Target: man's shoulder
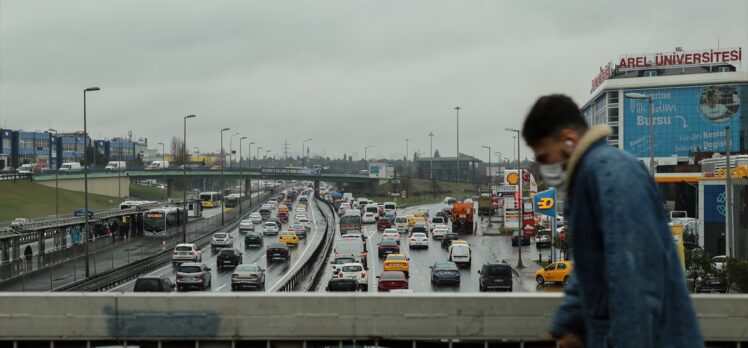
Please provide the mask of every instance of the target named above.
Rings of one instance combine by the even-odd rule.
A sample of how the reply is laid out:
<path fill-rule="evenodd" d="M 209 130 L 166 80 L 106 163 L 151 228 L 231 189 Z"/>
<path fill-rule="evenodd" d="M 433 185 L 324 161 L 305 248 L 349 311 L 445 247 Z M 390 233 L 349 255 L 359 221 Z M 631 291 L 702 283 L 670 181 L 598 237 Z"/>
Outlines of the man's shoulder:
<path fill-rule="evenodd" d="M 615 147 L 608 145 L 603 139 L 601 143 L 591 147 L 580 163 L 580 169 L 588 174 L 590 173 L 605 173 L 610 176 L 611 175 L 637 176 L 642 175 L 646 178 L 648 175 L 646 169 L 641 161 L 624 151 Z"/>

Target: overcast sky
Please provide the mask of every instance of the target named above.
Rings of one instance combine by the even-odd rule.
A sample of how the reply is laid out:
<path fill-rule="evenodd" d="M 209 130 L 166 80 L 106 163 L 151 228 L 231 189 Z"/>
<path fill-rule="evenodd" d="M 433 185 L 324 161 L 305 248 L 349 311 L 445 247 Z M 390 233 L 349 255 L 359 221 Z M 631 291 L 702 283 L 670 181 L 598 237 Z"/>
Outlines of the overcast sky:
<path fill-rule="evenodd" d="M 675 46 L 694 49 L 737 46 L 748 52 L 748 1 L 580 1 L 189 1 L 183 0 L 165 1 L 58 1 L 0 0 L 0 127 L 29 130 L 55 128 L 61 131 L 82 130 L 82 89 L 98 85 L 103 91 L 88 95 L 88 130 L 95 139 L 127 135 L 148 138 L 150 146 L 182 134 L 182 116 L 196 113 L 198 118 L 188 121 L 188 147 L 199 146 L 202 152 L 219 150 L 220 128 L 230 127 L 225 143 L 235 130 L 274 154 L 280 154 L 287 139 L 292 154 L 301 154 L 301 141 L 312 137 L 311 152 L 339 158 L 344 152 L 362 158 L 365 145 L 375 145 L 368 153 L 370 158 L 403 156 L 406 138 L 410 138 L 409 150 L 429 153 L 429 131 L 434 131 L 434 146 L 444 157 L 456 154 L 455 106 L 460 105 L 460 151 L 487 160 L 486 144 L 512 158 L 513 139 L 503 128 L 519 128 L 528 108 L 538 96 L 555 92 L 570 94 L 580 105 L 588 101 L 590 85 L 600 66 L 626 53 L 671 51 Z"/>

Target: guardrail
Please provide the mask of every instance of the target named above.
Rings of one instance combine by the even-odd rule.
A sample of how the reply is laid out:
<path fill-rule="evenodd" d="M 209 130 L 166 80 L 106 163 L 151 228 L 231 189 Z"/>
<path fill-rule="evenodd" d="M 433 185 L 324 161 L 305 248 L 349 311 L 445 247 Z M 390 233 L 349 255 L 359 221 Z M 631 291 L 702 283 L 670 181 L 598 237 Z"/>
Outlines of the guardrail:
<path fill-rule="evenodd" d="M 54 346 L 84 346 L 88 343 L 175 347 L 202 346 L 201 341 L 209 341 L 210 347 L 261 346 L 304 347 L 345 346 L 383 346 L 412 347 L 424 342 L 427 346 L 513 347 L 556 347 L 554 342 L 543 341 L 553 310 L 559 305 L 562 295 L 549 293 L 399 294 L 356 293 L 348 294 L 290 293 L 268 294 L 264 293 L 186 294 L 91 293 L 79 294 L 0 293 L 0 341 L 18 341 L 21 348 L 26 340 L 55 342 Z M 748 295 L 692 295 L 702 333 L 708 347 L 738 347 L 748 341 Z"/>
<path fill-rule="evenodd" d="M 304 284 L 303 291 L 309 291 L 312 284 L 316 278 L 319 271 L 320 266 L 318 261 L 327 249 L 328 241 L 334 232 L 334 213 L 329 202 L 325 201 L 318 197 L 314 197 L 317 201 L 322 203 L 333 215 L 333 224 L 331 224 L 326 212 L 321 209 L 317 204 L 317 209 L 321 212 L 325 222 L 325 229 L 323 238 L 303 264 L 292 276 L 288 278 L 284 284 L 279 287 L 277 291 L 282 292 L 286 292 L 299 290 L 299 287 Z"/>
<path fill-rule="evenodd" d="M 102 291 L 116 286 L 136 278 L 141 275 L 149 272 L 161 265 L 171 260 L 171 248 L 167 248 L 166 250 L 141 260 L 94 275 L 84 280 L 62 286 L 53 290 L 58 291 Z M 234 218 L 216 229 L 210 230 L 190 242 L 197 244 L 198 248 L 209 244 L 212 234 L 221 230 L 234 228 L 241 220 L 245 216 L 260 208 L 260 203 L 253 208 L 249 208 L 241 215 L 237 214 Z M 271 190 L 258 198 L 258 202 L 265 202 L 274 194 Z"/>

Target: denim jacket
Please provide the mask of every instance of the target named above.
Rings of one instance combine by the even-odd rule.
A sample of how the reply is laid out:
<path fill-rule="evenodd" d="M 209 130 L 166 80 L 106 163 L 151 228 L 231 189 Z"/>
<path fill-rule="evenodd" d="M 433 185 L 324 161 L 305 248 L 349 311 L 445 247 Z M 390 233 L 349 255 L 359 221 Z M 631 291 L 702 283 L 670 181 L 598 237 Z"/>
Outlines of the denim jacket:
<path fill-rule="evenodd" d="M 567 164 L 567 193 L 564 210 L 574 255 L 574 270 L 566 287 L 564 302 L 555 312 L 550 332 L 556 337 L 564 333 L 575 333 L 584 338 L 587 347 L 629 347 L 633 348 L 662 347 L 703 347 L 704 344 L 691 300 L 687 290 L 684 274 L 662 207 L 662 199 L 658 189 L 647 170 L 636 158 L 607 144 L 605 139 L 610 133 L 609 126 L 597 126 L 588 130 L 580 141 Z"/>

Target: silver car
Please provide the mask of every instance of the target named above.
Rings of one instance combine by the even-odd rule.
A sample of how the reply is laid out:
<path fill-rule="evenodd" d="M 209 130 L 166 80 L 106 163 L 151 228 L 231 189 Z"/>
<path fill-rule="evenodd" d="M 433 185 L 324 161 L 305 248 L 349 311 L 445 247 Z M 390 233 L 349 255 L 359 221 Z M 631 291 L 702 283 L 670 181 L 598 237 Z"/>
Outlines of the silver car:
<path fill-rule="evenodd" d="M 211 242 L 211 248 L 214 250 L 222 248 L 231 248 L 233 245 L 233 239 L 229 233 L 222 232 L 218 232 L 213 234 Z"/>
<path fill-rule="evenodd" d="M 172 264 L 177 265 L 183 262 L 201 262 L 201 253 L 195 244 L 187 243 L 177 244 L 172 254 Z"/>
<path fill-rule="evenodd" d="M 180 291 L 190 288 L 197 288 L 203 290 L 207 289 L 211 287 L 211 269 L 202 263 L 190 262 L 180 264 L 177 269 L 176 280 L 177 290 Z"/>
<path fill-rule="evenodd" d="M 243 264 L 236 267 L 232 275 L 231 282 L 231 288 L 235 291 L 245 287 L 250 287 L 264 290 L 265 286 L 265 270 L 255 263 L 251 264 Z"/>

